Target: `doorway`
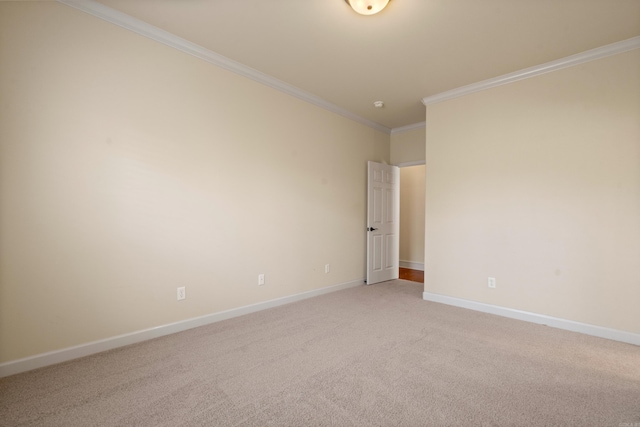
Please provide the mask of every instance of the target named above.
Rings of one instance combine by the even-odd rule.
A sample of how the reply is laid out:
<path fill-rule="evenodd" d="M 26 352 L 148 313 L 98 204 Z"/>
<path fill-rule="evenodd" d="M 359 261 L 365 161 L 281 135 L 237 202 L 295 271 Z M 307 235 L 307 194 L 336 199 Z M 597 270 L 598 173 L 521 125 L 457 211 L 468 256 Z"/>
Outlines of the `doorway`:
<path fill-rule="evenodd" d="M 425 174 L 426 168 L 425 164 L 400 166 L 400 233 L 399 256 L 400 279 L 424 282 L 424 257 L 425 235 Z"/>

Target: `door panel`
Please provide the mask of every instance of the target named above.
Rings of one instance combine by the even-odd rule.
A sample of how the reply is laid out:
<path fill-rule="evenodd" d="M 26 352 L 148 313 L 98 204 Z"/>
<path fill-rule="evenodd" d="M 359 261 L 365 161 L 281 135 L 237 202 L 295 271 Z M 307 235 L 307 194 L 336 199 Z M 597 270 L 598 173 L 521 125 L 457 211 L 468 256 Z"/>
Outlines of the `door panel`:
<path fill-rule="evenodd" d="M 374 202 L 373 204 L 374 208 L 373 217 L 373 224 L 381 224 L 383 220 L 383 188 L 374 188 L 373 191 Z"/>
<path fill-rule="evenodd" d="M 385 267 L 387 269 L 392 269 L 395 265 L 396 262 L 393 260 L 393 256 L 395 252 L 394 249 L 394 242 L 395 236 L 393 235 L 387 235 L 386 238 L 386 247 L 385 249 L 388 256 L 385 257 L 385 262 L 386 260 Z"/>
<path fill-rule="evenodd" d="M 373 260 L 374 263 L 373 268 L 374 271 L 379 272 L 382 270 L 383 242 L 383 235 L 377 235 L 373 237 L 374 241 L 373 246 L 374 255 Z"/>

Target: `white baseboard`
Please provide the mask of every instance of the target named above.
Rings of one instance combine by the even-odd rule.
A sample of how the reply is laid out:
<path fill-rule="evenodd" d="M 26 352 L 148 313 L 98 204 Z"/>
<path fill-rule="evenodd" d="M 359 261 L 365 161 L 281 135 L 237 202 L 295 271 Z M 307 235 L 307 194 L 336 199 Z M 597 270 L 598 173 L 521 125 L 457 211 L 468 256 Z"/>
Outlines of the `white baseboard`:
<path fill-rule="evenodd" d="M 298 301 L 321 295 L 362 285 L 365 279 L 358 280 L 275 299 L 224 311 L 130 333 L 37 355 L 0 364 L 0 378 L 63 362 L 151 339 L 179 332 L 217 322 Z"/>
<path fill-rule="evenodd" d="M 399 267 L 411 269 L 415 270 L 424 271 L 424 263 L 413 262 L 411 261 L 406 261 L 400 260 L 399 263 Z"/>
<path fill-rule="evenodd" d="M 554 317 L 498 306 L 427 292 L 423 292 L 423 299 L 429 301 L 440 303 L 487 313 L 548 326 L 612 340 L 623 342 L 640 346 L 640 334 L 623 331 L 592 325 Z"/>

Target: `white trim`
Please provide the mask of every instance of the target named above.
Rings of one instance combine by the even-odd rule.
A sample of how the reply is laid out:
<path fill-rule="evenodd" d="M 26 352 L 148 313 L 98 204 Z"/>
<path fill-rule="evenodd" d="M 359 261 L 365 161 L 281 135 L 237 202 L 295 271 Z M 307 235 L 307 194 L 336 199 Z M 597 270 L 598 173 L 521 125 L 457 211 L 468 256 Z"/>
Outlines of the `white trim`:
<path fill-rule="evenodd" d="M 423 98 L 422 102 L 425 106 L 448 100 L 491 88 L 536 76 L 569 67 L 621 53 L 640 48 L 640 35 L 632 38 L 593 49 L 557 60 L 549 62 L 479 82 Z"/>
<path fill-rule="evenodd" d="M 607 328 L 564 319 L 498 306 L 427 292 L 423 292 L 423 299 L 429 301 L 450 305 L 496 315 L 543 325 L 607 339 L 628 343 L 640 346 L 640 334 Z"/>
<path fill-rule="evenodd" d="M 404 167 L 408 167 L 413 166 L 424 165 L 427 163 L 423 160 L 421 160 L 419 161 L 402 162 L 400 163 L 394 165 L 401 168 Z"/>
<path fill-rule="evenodd" d="M 160 326 L 66 348 L 0 364 L 0 378 L 63 362 L 132 344 L 175 333 L 244 315 L 329 293 L 363 285 L 364 278 L 358 280 L 288 296 L 246 306 L 215 313 Z"/>
<path fill-rule="evenodd" d="M 392 128 L 390 132 L 391 134 L 392 135 L 412 130 L 426 127 L 426 121 L 416 123 L 400 127 L 394 128 Z"/>
<path fill-rule="evenodd" d="M 225 69 L 322 108 L 384 133 L 390 134 L 391 129 L 370 120 L 364 118 L 308 92 L 216 53 L 210 50 L 149 24 L 106 6 L 93 0 L 57 0 L 58 2 L 74 8 L 158 42 L 166 45 Z"/>
<path fill-rule="evenodd" d="M 411 269 L 415 270 L 424 271 L 424 263 L 413 262 L 411 261 L 406 261 L 400 260 L 399 263 L 399 267 Z"/>

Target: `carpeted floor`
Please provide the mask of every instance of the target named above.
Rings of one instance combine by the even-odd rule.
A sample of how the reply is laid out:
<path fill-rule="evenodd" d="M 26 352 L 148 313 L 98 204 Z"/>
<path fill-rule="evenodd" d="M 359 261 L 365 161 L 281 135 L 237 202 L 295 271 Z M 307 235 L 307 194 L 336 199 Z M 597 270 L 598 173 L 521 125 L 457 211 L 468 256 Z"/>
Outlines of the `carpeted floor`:
<path fill-rule="evenodd" d="M 640 426 L 640 347 L 424 301 L 421 299 L 422 284 L 400 280 L 345 290 L 73 361 L 0 380 L 0 425 L 5 426 L 270 426 L 336 426 L 515 425 Z"/>

